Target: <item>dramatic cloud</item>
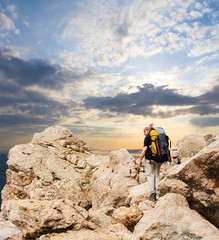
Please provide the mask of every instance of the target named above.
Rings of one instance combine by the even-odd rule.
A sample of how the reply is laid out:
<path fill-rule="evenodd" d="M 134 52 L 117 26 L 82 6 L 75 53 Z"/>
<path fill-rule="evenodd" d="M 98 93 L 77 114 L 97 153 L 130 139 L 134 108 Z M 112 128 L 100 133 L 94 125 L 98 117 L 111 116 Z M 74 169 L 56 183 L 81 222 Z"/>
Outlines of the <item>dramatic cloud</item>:
<path fill-rule="evenodd" d="M 218 1 L 214 0 L 199 1 L 195 0 L 170 0 L 166 1 L 156 0 L 141 0 L 119 1 L 115 0 L 101 1 L 84 0 L 80 1 L 25 1 L 7 0 L 0 3 L 0 137 L 2 147 L 15 143 L 15 139 L 18 135 L 17 143 L 27 141 L 24 137 L 53 124 L 58 124 L 69 127 L 74 132 L 90 138 L 97 148 L 109 149 L 113 146 L 124 147 L 137 149 L 141 146 L 138 142 L 133 140 L 146 122 L 153 117 L 154 123 L 158 121 L 174 130 L 174 137 L 178 138 L 185 134 L 198 131 L 201 135 L 208 130 L 197 127 L 201 118 L 202 126 L 208 125 L 204 119 L 212 126 L 209 130 L 218 130 L 213 125 L 219 115 L 218 94 L 219 90 L 218 71 L 219 28 L 218 19 Z"/>
<path fill-rule="evenodd" d="M 155 86 L 152 84 L 146 84 L 142 87 L 139 87 L 137 92 L 129 94 L 119 94 L 114 97 L 89 97 L 84 100 L 84 104 L 87 109 L 98 109 L 103 111 L 107 111 L 114 112 L 118 114 L 130 114 L 146 116 L 157 117 L 171 117 L 179 115 L 188 113 L 192 113 L 200 115 L 205 115 L 214 114 L 219 112 L 218 105 L 218 99 L 217 95 L 219 86 L 215 86 L 212 90 L 202 95 L 195 97 L 184 95 L 180 93 L 175 89 L 168 89 L 167 86 Z M 162 110 L 163 106 L 169 109 L 167 110 Z"/>
<path fill-rule="evenodd" d="M 211 127 L 218 126 L 219 124 L 219 117 L 205 117 L 201 118 L 192 118 L 190 121 L 190 123 L 196 126 L 201 127 Z"/>
<path fill-rule="evenodd" d="M 39 86 L 43 88 L 52 89 L 61 89 L 65 81 L 61 73 L 60 67 L 53 65 L 41 60 L 32 60 L 26 61 L 18 58 L 6 56 L 0 53 L 0 72 L 2 77 L 17 84 L 21 86 Z"/>
<path fill-rule="evenodd" d="M 213 89 L 207 92 L 199 97 L 200 98 L 200 102 L 204 105 L 208 105 L 213 104 L 216 106 L 219 106 L 219 95 L 218 97 L 219 89 L 219 85 L 217 85 L 213 87 Z M 219 83 L 219 80 L 216 81 Z"/>
<path fill-rule="evenodd" d="M 29 125 L 37 125 L 41 124 L 46 125 L 50 125 L 52 124 L 57 120 L 53 118 L 42 118 L 34 116 L 26 116 L 22 114 L 23 115 L 7 115 L 1 114 L 0 119 L 0 123 L 1 127 L 12 127 L 16 125 L 17 126 L 21 125 L 25 125 L 29 127 Z"/>
<path fill-rule="evenodd" d="M 71 71 L 70 72 L 57 65 L 51 64 L 45 61 L 37 60 L 32 60 L 26 61 L 6 54 L 6 50 L 5 52 L 0 52 L 0 106 L 1 108 L 0 127 L 12 127 L 15 125 L 32 125 L 41 124 L 48 125 L 55 124 L 58 120 L 64 116 L 69 116 L 69 112 L 73 112 L 78 106 L 78 104 L 72 100 L 64 100 L 60 97 L 62 93 L 59 91 L 64 88 L 65 84 L 70 83 L 75 84 L 84 79 L 88 72 L 79 73 Z M 7 51 L 8 54 L 11 51 Z"/>

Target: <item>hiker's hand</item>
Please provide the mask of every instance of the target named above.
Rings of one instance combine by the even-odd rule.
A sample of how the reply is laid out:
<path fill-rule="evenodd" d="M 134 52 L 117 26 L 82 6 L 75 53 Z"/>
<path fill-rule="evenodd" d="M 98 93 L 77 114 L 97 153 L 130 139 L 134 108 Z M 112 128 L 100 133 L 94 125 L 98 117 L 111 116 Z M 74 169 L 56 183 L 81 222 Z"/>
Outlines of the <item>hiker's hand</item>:
<path fill-rule="evenodd" d="M 139 161 L 139 165 L 141 168 L 142 164 L 142 160 Z"/>

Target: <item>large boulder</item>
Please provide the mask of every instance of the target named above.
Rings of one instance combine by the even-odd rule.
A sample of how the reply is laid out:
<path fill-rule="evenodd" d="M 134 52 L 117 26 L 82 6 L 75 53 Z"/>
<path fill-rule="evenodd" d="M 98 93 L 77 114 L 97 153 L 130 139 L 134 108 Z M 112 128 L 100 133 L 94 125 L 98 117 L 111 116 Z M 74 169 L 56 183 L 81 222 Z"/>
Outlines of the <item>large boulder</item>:
<path fill-rule="evenodd" d="M 43 200 L 68 199 L 81 206 L 87 208 L 91 205 L 90 185 L 90 181 L 94 167 L 85 160 L 91 156 L 89 148 L 84 141 L 79 140 L 76 136 L 67 129 L 59 126 L 52 126 L 40 133 L 34 134 L 31 143 L 16 146 L 11 149 L 8 155 L 8 159 L 7 163 L 9 167 L 7 171 L 7 183 L 2 192 L 2 202 L 12 199 L 28 199 Z M 94 158 L 92 162 L 94 165 Z"/>
<path fill-rule="evenodd" d="M 89 210 L 89 217 L 90 221 L 94 223 L 94 224 L 100 228 L 105 228 L 111 224 L 111 217 L 113 213 L 115 210 L 115 208 L 102 208 L 97 210 L 93 210 L 92 208 L 90 209 Z"/>
<path fill-rule="evenodd" d="M 95 155 L 91 153 L 89 148 L 84 141 L 80 140 L 70 131 L 64 127 L 56 126 L 52 126 L 39 133 L 34 134 L 32 141 L 27 144 L 17 145 L 10 150 L 7 163 L 9 167 L 7 171 L 7 182 L 2 192 L 2 210 L 4 218 L 15 224 L 22 232 L 24 237 L 31 238 L 39 237 L 42 233 L 65 231 L 70 228 L 72 231 L 99 228 L 91 221 L 87 221 L 88 215 L 87 210 L 94 206 L 97 210 L 100 198 L 110 202 L 109 206 L 118 206 L 123 205 L 127 196 L 128 188 L 138 184 L 138 178 L 137 165 L 133 157 L 129 154 L 127 150 L 121 150 L 113 152 L 108 156 Z M 101 170 L 105 175 L 105 170 L 109 171 L 106 185 L 109 196 L 112 194 L 110 200 L 103 196 L 98 184 L 105 186 L 98 174 Z M 96 202 L 96 196 L 100 197 Z M 91 181 L 93 189 L 91 192 Z M 92 178 L 93 172 L 95 176 Z"/>
<path fill-rule="evenodd" d="M 133 187 L 129 188 L 128 192 L 128 196 L 126 200 L 126 203 L 131 205 L 134 204 L 138 204 L 140 202 L 145 201 L 143 200 L 148 199 L 149 195 L 148 186 L 147 181 L 146 183 L 140 184 Z"/>
<path fill-rule="evenodd" d="M 185 196 L 189 202 L 191 208 L 196 210 L 216 226 L 219 227 L 219 217 L 218 219 L 219 211 L 218 207 L 219 199 L 219 184 L 218 180 L 219 172 L 219 139 L 203 149 L 193 157 L 189 159 L 185 162 L 178 166 L 175 170 L 170 173 L 160 182 L 159 186 L 160 194 L 164 195 L 169 192 L 179 193 Z"/>
<path fill-rule="evenodd" d="M 217 134 L 207 141 L 207 145 L 209 145 L 214 142 L 218 140 L 219 138 L 219 133 L 217 133 Z"/>
<path fill-rule="evenodd" d="M 129 232 L 124 225 L 120 224 L 114 224 L 116 225 L 111 225 L 105 228 L 99 228 L 94 231 L 93 231 L 89 229 L 82 229 L 78 231 L 69 230 L 65 232 L 59 233 L 54 233 L 42 235 L 41 237 L 36 239 L 37 240 L 110 240 L 108 239 L 117 240 L 133 240 L 130 230 Z"/>
<path fill-rule="evenodd" d="M 208 134 L 204 136 L 205 141 L 207 142 L 213 138 L 214 138 L 214 135 L 212 134 Z"/>
<path fill-rule="evenodd" d="M 126 205 L 126 199 L 128 195 L 128 190 L 132 187 L 138 185 L 138 165 L 135 159 L 130 155 L 126 149 L 122 149 L 120 150 L 112 151 L 110 154 L 110 160 L 108 164 L 102 165 L 93 173 L 91 181 L 92 195 L 92 208 L 95 210 L 105 207 L 116 207 L 116 208 L 121 206 Z"/>
<path fill-rule="evenodd" d="M 88 212 L 83 208 L 73 204 L 70 200 L 47 200 L 42 201 L 38 200 L 9 200 L 4 202 L 2 206 L 2 210 L 4 214 L 4 218 L 8 220 L 15 225 L 22 231 L 23 237 L 28 238 L 35 238 L 39 236 L 45 232 L 50 232 L 63 230 L 71 227 L 76 230 L 84 228 L 88 226 L 91 228 L 91 224 L 85 220 L 88 218 Z"/>
<path fill-rule="evenodd" d="M 218 239 L 219 237 L 219 232 L 217 228 L 205 219 L 195 211 L 190 209 L 187 200 L 183 196 L 179 194 L 169 193 L 159 199 L 154 209 L 144 212 L 144 216 L 140 220 L 136 226 L 132 238 L 133 240 L 150 239 L 156 240 L 165 239 L 175 239 L 179 240 L 190 239 L 201 239 L 205 240 Z"/>
<path fill-rule="evenodd" d="M 13 224 L 9 221 L 7 221 L 2 217 L 2 213 L 0 211 L 0 239 L 3 240 L 22 240 L 22 232 Z"/>
<path fill-rule="evenodd" d="M 141 218 L 143 214 L 139 207 L 137 205 L 133 204 L 132 206 L 128 208 L 123 206 L 115 210 L 112 215 L 112 219 L 111 222 L 114 223 L 121 223 L 125 226 L 131 231 L 133 231 L 135 226 L 139 221 Z"/>
<path fill-rule="evenodd" d="M 206 142 L 203 136 L 198 135 L 196 134 L 192 134 L 194 135 L 190 135 L 186 136 L 177 143 L 177 153 L 174 154 L 177 154 L 178 161 L 180 161 L 184 158 L 189 158 L 195 155 L 196 154 L 206 146 Z"/>

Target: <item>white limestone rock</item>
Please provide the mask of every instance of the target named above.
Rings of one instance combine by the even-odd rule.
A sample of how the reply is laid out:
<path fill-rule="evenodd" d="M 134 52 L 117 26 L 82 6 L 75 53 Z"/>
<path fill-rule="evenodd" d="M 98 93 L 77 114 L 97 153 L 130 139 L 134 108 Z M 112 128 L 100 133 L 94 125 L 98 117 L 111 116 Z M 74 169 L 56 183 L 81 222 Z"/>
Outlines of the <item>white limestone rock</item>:
<path fill-rule="evenodd" d="M 94 172 L 91 180 L 92 196 L 92 208 L 95 210 L 105 207 L 118 207 L 126 204 L 126 199 L 128 195 L 128 189 L 133 186 L 138 185 L 138 165 L 133 157 L 129 154 L 127 150 L 123 149 L 119 150 L 110 152 L 110 162 L 106 165 L 102 165 Z"/>
<path fill-rule="evenodd" d="M 2 205 L 2 210 L 5 218 L 17 226 L 22 233 L 25 238 L 34 238 L 39 237 L 41 233 L 54 231 L 61 230 L 71 227 L 78 230 L 86 226 L 87 223 L 88 213 L 85 209 L 75 205 L 72 201 L 68 200 L 63 200 L 58 200 L 43 201 L 35 200 L 11 200 L 5 201 Z"/>
<path fill-rule="evenodd" d="M 216 227 L 206 220 L 195 211 L 190 209 L 188 203 L 182 195 L 170 193 L 159 199 L 154 209 L 151 210 L 144 213 L 144 216 L 140 220 L 136 226 L 132 238 L 133 240 L 148 239 L 160 240 L 161 239 L 175 239 L 179 240 L 190 239 L 204 239 L 202 240 L 219 239 L 219 231 Z"/>
<path fill-rule="evenodd" d="M 194 134 L 186 136 L 181 140 L 177 143 L 177 147 L 178 147 L 177 153 L 178 157 L 176 157 L 180 160 L 183 158 L 189 158 L 195 155 L 196 154 L 205 147 L 206 147 L 206 142 L 203 136 L 198 135 Z"/>
<path fill-rule="evenodd" d="M 212 223 L 219 228 L 218 210 L 219 194 L 218 182 L 219 170 L 219 139 L 203 149 L 194 156 L 178 166 L 176 169 L 171 172 L 160 182 L 159 186 L 160 194 L 163 195 L 169 192 L 179 193 L 185 196 L 189 202 L 191 208 L 197 211 L 206 218 Z"/>

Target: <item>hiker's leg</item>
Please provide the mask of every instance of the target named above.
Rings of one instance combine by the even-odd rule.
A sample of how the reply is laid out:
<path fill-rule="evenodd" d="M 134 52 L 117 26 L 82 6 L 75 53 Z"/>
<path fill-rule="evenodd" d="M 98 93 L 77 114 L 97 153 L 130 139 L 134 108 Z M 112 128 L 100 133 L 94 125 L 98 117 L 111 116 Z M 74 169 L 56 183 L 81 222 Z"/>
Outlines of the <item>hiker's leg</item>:
<path fill-rule="evenodd" d="M 154 173 L 154 168 L 155 166 L 153 162 L 149 160 L 146 159 L 145 164 L 145 172 L 147 177 L 148 189 L 150 194 L 151 194 L 155 192 L 155 188 Z"/>
<path fill-rule="evenodd" d="M 160 179 L 160 171 L 161 163 L 155 162 L 154 165 L 155 166 L 154 169 L 154 179 L 155 183 L 154 181 L 155 190 L 157 198 L 158 200 L 159 196 L 158 190 L 158 186 Z"/>

